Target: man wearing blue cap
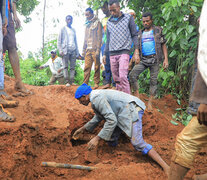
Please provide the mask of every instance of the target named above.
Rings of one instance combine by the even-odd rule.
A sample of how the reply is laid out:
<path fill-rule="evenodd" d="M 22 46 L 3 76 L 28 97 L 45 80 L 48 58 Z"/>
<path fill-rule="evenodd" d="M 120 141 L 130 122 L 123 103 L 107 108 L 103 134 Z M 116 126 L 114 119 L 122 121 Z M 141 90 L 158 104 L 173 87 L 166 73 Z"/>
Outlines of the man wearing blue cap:
<path fill-rule="evenodd" d="M 75 132 L 73 136 L 73 139 L 77 140 L 84 131 L 92 132 L 103 119 L 105 120 L 104 126 L 98 134 L 98 135 L 91 139 L 88 145 L 89 150 L 94 148 L 98 145 L 100 138 L 106 141 L 112 146 L 116 146 L 118 143 L 118 139 L 122 132 L 131 138 L 131 142 L 136 150 L 142 152 L 143 156 L 147 154 L 159 164 L 164 170 L 167 175 L 169 167 L 165 162 L 153 148 L 152 145 L 148 144 L 143 140 L 142 131 L 142 117 L 144 113 L 145 105 L 140 99 L 136 97 L 120 91 L 112 90 L 92 90 L 91 87 L 86 84 L 82 84 L 75 92 L 75 98 L 79 100 L 80 103 L 86 106 L 91 102 L 92 107 L 96 115 L 87 123 L 82 127 Z"/>

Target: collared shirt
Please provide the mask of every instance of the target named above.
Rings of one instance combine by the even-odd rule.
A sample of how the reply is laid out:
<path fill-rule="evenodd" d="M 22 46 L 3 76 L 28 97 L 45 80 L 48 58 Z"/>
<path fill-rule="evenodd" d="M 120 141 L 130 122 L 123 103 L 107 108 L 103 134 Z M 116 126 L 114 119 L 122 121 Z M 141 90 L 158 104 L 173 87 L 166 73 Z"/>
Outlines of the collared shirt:
<path fill-rule="evenodd" d="M 43 68 L 48 67 L 50 68 L 52 74 L 56 77 L 61 77 L 63 76 L 63 72 L 62 70 L 59 74 L 58 71 L 58 70 L 62 68 L 63 67 L 62 60 L 60 57 L 57 57 L 54 61 L 51 57 L 44 65 L 42 65 Z"/>

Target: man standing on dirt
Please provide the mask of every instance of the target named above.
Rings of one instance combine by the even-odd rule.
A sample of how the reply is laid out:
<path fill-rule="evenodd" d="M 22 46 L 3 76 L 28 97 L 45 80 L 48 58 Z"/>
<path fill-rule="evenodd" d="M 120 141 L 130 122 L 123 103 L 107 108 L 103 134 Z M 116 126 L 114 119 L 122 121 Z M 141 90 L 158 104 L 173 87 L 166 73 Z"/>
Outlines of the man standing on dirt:
<path fill-rule="evenodd" d="M 103 29 L 102 47 L 102 49 L 101 47 L 102 53 L 103 56 L 105 45 L 106 45 L 107 37 L 107 24 L 108 20 L 110 17 L 110 12 L 108 7 L 108 3 L 106 0 L 101 8 L 102 12 L 106 15 L 105 16 L 102 20 L 101 22 Z M 106 54 L 106 59 L 104 59 L 105 61 L 103 62 L 105 69 L 105 80 L 106 84 L 103 87 L 103 89 L 106 89 L 111 87 L 111 82 L 114 87 L 115 85 L 115 84 L 113 80 L 112 75 L 110 64 L 110 60 L 109 53 Z"/>
<path fill-rule="evenodd" d="M 49 84 L 52 85 L 57 81 L 60 83 L 58 84 L 64 84 L 64 80 L 63 71 L 62 73 L 63 68 L 62 59 L 56 55 L 56 51 L 51 51 L 51 57 L 44 65 L 40 66 L 40 70 L 41 69 L 45 68 L 49 66 L 50 68 L 50 70 L 52 74 L 52 76 L 50 80 Z"/>
<path fill-rule="evenodd" d="M 167 50 L 166 41 L 163 34 L 162 33 L 162 28 L 157 26 L 154 26 L 153 23 L 152 14 L 149 12 L 147 12 L 142 15 L 142 21 L 144 26 L 143 30 L 139 31 L 138 35 L 139 49 L 139 57 L 136 62 L 136 60 L 134 60 L 135 64 L 134 68 L 131 71 L 129 75 L 130 82 L 131 88 L 133 95 L 139 97 L 138 84 L 137 80 L 139 76 L 145 69 L 149 68 L 150 70 L 150 96 L 148 104 L 148 110 L 152 110 L 152 100 L 156 93 L 157 87 L 157 78 L 159 71 L 159 65 L 163 58 L 163 53 L 164 55 L 163 69 L 168 67 L 168 55 Z"/>
<path fill-rule="evenodd" d="M 84 83 L 88 84 L 89 82 L 90 75 L 93 62 L 94 62 L 95 66 L 94 82 L 95 84 L 94 88 L 96 89 L 99 87 L 100 79 L 100 54 L 102 39 L 102 29 L 101 24 L 97 17 L 95 16 L 93 11 L 90 7 L 85 10 L 86 22 L 85 37 L 84 42 L 82 56 L 85 57 L 84 77 Z"/>
<path fill-rule="evenodd" d="M 205 0 L 203 6 L 200 19 L 200 25 L 199 29 L 200 35 L 199 41 L 198 58 L 198 70 L 196 78 L 194 90 L 191 99 L 196 102 L 201 104 L 199 105 L 197 116 L 193 116 L 193 117 L 187 126 L 183 129 L 181 133 L 177 135 L 175 146 L 175 151 L 173 155 L 169 173 L 169 180 L 182 180 L 186 174 L 193 165 L 194 160 L 196 155 L 201 148 L 207 146 L 207 22 L 207 0 Z M 196 180 L 207 180 L 207 174 L 203 175 L 198 175 L 193 178 Z"/>
<path fill-rule="evenodd" d="M 110 55 L 110 59 L 112 75 L 116 84 L 116 89 L 127 93 L 130 94 L 130 87 L 129 82 L 127 76 L 128 76 L 128 72 L 129 58 L 132 41 L 133 41 L 135 48 L 134 59 L 138 59 L 139 58 L 137 32 L 136 27 L 133 16 L 129 14 L 125 14 L 120 11 L 120 4 L 118 0 L 109 0 L 109 10 L 111 14 L 111 16 L 108 21 L 107 24 L 107 40 L 103 58 L 103 62 L 107 61 L 106 60 L 107 53 L 111 54 Z"/>
<path fill-rule="evenodd" d="M 67 15 L 69 16 L 66 16 L 66 23 L 67 25 L 62 28 L 58 38 L 58 49 L 61 57 L 62 55 L 63 59 L 63 68 L 64 66 L 63 72 L 65 80 L 66 86 L 68 86 L 68 87 L 74 83 L 75 72 L 76 60 L 79 56 L 78 44 L 77 43 L 76 32 L 74 28 L 72 28 L 73 18 L 71 15 Z M 69 78 L 68 71 L 68 62 L 70 62 L 70 76 Z"/>
<path fill-rule="evenodd" d="M 8 50 L 8 54 L 11 65 L 15 76 L 15 82 L 16 80 L 15 86 L 15 90 L 19 91 L 22 96 L 24 96 L 32 93 L 23 85 L 21 78 L 20 70 L 19 59 L 17 52 L 16 41 L 15 34 L 14 23 L 15 21 L 16 29 L 20 28 L 21 24 L 16 12 L 16 4 L 17 0 L 8 0 L 8 9 L 9 7 L 8 16 L 9 16 L 8 21 L 7 33 L 4 37 L 3 42 L 3 53 L 5 53 L 7 49 Z M 12 15 L 13 13 L 13 17 Z"/>
<path fill-rule="evenodd" d="M 15 117 L 11 115 L 8 111 L 4 110 L 4 107 L 15 107 L 19 104 L 18 103 L 17 101 L 11 101 L 11 97 L 4 91 L 4 68 L 3 49 L 3 38 L 7 33 L 8 14 L 8 6 L 6 0 L 2 0 L 0 3 L 0 122 L 13 122 L 15 121 Z"/>
<path fill-rule="evenodd" d="M 78 139 L 83 132 L 86 131 L 92 132 L 98 125 L 102 120 L 106 120 L 103 127 L 97 136 L 94 137 L 88 144 L 89 151 L 90 150 L 96 147 L 101 139 L 108 141 L 109 145 L 114 146 L 118 145 L 118 139 L 123 131 L 127 136 L 131 138 L 131 142 L 136 150 L 142 152 L 143 156 L 147 154 L 161 166 L 164 170 L 167 175 L 169 167 L 159 155 L 153 148 L 152 145 L 148 144 L 143 140 L 142 131 L 142 117 L 144 113 L 145 105 L 141 100 L 136 97 L 123 92 L 118 91 L 114 90 L 92 90 L 90 86 L 83 84 L 76 90 L 75 94 L 75 98 L 79 100 L 80 103 L 86 106 L 91 102 L 92 107 L 95 113 L 95 117 L 86 124 L 75 132 L 73 136 L 74 139 Z"/>

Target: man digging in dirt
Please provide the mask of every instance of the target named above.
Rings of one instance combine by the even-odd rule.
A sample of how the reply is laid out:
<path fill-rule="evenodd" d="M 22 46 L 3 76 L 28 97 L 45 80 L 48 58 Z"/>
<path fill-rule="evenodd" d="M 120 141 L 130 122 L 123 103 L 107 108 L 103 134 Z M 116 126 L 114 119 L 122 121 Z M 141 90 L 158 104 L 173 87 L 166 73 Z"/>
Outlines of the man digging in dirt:
<path fill-rule="evenodd" d="M 120 91 L 110 90 L 92 90 L 90 86 L 83 84 L 76 90 L 75 97 L 82 104 L 86 106 L 91 102 L 92 107 L 95 113 L 95 117 L 86 124 L 75 132 L 72 139 L 78 139 L 83 132 L 86 131 L 92 132 L 99 123 L 104 119 L 105 121 L 104 125 L 102 129 L 97 136 L 90 140 L 88 144 L 88 149 L 91 150 L 95 148 L 98 144 L 101 139 L 102 139 L 108 142 L 110 146 L 116 146 L 118 143 L 118 139 L 122 132 L 131 138 L 131 142 L 136 150 L 142 152 L 143 156 L 147 154 L 161 166 L 164 170 L 167 175 L 168 173 L 169 167 L 156 151 L 153 149 L 152 145 L 148 144 L 143 140 L 142 131 L 142 117 L 144 113 L 145 105 L 141 100 L 136 97 Z"/>
<path fill-rule="evenodd" d="M 197 116 L 194 116 L 187 126 L 183 129 L 181 133 L 177 135 L 175 146 L 175 151 L 173 155 L 169 173 L 169 180 L 182 180 L 186 174 L 193 165 L 194 160 L 197 153 L 201 148 L 207 146 L 207 22 L 206 24 L 207 18 L 207 0 L 205 0 L 203 6 L 200 21 L 200 25 L 199 29 L 200 35 L 199 41 L 198 58 L 198 70 L 196 79 L 195 84 L 194 91 L 191 98 L 194 102 L 200 103 L 198 110 Z M 207 173 L 203 175 L 199 175 L 193 176 L 195 180 L 207 180 Z"/>

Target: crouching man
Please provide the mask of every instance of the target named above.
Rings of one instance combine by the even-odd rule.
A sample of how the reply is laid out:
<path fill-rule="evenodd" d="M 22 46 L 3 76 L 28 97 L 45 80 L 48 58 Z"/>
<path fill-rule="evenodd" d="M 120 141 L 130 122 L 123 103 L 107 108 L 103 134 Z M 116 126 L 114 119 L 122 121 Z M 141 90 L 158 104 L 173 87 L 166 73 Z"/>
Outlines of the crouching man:
<path fill-rule="evenodd" d="M 142 131 L 142 117 L 144 113 L 145 105 L 141 100 L 136 97 L 120 91 L 112 90 L 92 90 L 91 87 L 83 83 L 80 87 L 78 87 L 75 93 L 75 98 L 79 100 L 80 103 L 86 106 L 91 102 L 92 107 L 95 113 L 95 115 L 92 120 L 91 120 L 82 127 L 75 132 L 72 139 L 78 139 L 83 132 L 86 131 L 92 132 L 99 123 L 103 120 L 106 120 L 103 127 L 97 136 L 90 140 L 88 144 L 88 149 L 90 150 L 96 147 L 101 139 L 109 142 L 109 145 L 116 146 L 118 143 L 118 139 L 121 133 L 123 132 L 131 138 L 131 142 L 136 150 L 142 152 L 143 156 L 147 154 L 159 164 L 164 170 L 166 174 L 168 174 L 169 166 L 165 162 L 153 148 L 152 145 L 148 144 L 143 140 Z"/>

